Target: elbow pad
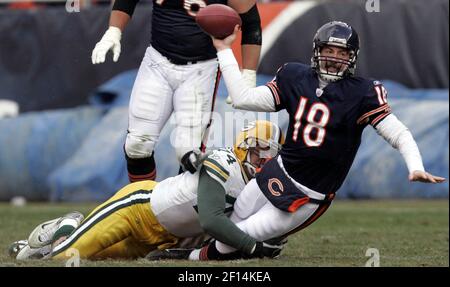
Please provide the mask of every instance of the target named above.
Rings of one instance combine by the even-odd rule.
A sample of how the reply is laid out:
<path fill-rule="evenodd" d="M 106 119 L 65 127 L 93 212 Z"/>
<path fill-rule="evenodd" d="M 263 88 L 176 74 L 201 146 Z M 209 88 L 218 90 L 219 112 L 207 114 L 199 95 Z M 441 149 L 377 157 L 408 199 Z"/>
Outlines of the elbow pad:
<path fill-rule="evenodd" d="M 139 0 L 115 0 L 112 10 L 122 11 L 122 12 L 126 13 L 131 17 L 134 12 L 134 10 Z"/>
<path fill-rule="evenodd" d="M 262 34 L 261 23 L 259 14 L 256 3 L 250 10 L 245 13 L 241 14 L 240 15 L 242 22 L 242 37 L 241 44 L 260 45 L 262 44 Z"/>

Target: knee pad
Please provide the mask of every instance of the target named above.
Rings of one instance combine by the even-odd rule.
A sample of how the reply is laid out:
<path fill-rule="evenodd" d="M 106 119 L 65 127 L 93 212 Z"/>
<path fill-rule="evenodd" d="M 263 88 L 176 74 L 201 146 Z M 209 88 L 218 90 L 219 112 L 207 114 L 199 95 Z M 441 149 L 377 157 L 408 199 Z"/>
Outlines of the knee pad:
<path fill-rule="evenodd" d="M 146 135 L 135 135 L 128 133 L 125 143 L 124 147 L 126 155 L 130 158 L 136 159 L 143 158 L 148 158 L 152 156 L 157 139 L 157 138 Z"/>

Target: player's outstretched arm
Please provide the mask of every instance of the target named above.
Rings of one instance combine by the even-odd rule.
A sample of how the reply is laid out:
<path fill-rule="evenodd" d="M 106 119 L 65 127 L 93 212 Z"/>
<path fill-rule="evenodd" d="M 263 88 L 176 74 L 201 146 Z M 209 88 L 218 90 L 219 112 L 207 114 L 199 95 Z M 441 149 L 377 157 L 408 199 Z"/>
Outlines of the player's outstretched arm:
<path fill-rule="evenodd" d="M 198 189 L 198 201 L 197 199 L 199 220 L 204 231 L 216 239 L 237 249 L 240 249 L 249 254 L 251 254 L 256 242 L 256 240 L 241 230 L 226 216 L 225 212 L 226 200 L 225 202 L 226 194 L 225 189 L 219 182 L 219 180 L 227 180 L 224 178 L 220 178 L 220 166 L 209 163 L 200 170 Z M 218 175 L 216 180 L 208 173 L 214 173 L 215 171 Z M 219 171 L 216 171 L 217 167 Z M 223 176 L 227 176 L 225 173 Z"/>
<path fill-rule="evenodd" d="M 219 39 L 213 38 L 213 43 L 218 52 L 217 54 L 220 66 L 229 95 L 232 99 L 233 107 L 239 109 L 255 111 L 262 111 L 271 112 L 276 110 L 274 99 L 270 90 L 267 86 L 261 86 L 253 88 L 248 86 L 239 69 L 238 64 L 231 49 L 231 45 L 236 38 L 240 26 L 236 26 L 233 34 L 223 39 Z"/>
<path fill-rule="evenodd" d="M 392 114 L 390 114 L 376 126 L 377 133 L 382 137 L 401 153 L 407 165 L 409 172 L 409 181 L 417 181 L 427 183 L 440 183 L 446 180 L 445 178 L 433 175 L 425 171 L 419 149 L 412 135 L 407 127 Z"/>
<path fill-rule="evenodd" d="M 425 171 L 416 170 L 409 174 L 409 180 L 411 181 L 415 181 L 429 183 L 440 183 L 445 181 L 445 178 L 433 175 Z"/>

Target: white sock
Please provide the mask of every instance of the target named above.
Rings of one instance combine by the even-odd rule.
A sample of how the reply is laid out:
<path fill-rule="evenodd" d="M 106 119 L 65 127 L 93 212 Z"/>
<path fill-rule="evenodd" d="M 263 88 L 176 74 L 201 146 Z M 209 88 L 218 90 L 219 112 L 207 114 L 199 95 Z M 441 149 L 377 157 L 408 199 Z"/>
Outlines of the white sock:
<path fill-rule="evenodd" d="M 200 261 L 199 256 L 201 249 L 195 249 L 190 253 L 189 258 L 189 260 L 195 261 L 199 261 L 199 259 Z"/>

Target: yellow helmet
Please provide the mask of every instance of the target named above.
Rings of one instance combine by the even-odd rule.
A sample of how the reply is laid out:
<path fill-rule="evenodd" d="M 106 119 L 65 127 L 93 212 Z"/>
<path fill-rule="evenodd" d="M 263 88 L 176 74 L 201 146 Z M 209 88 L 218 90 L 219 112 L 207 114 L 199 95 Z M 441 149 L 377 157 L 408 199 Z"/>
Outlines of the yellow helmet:
<path fill-rule="evenodd" d="M 280 128 L 275 124 L 269 121 L 263 120 L 259 120 L 248 123 L 237 136 L 234 147 L 234 153 L 246 170 L 247 175 L 250 177 L 254 177 L 258 169 L 260 169 L 264 163 L 271 158 L 275 157 L 281 148 L 282 144 L 284 144 L 284 135 Z M 258 164 L 253 163 L 251 159 L 251 153 L 256 151 L 256 156 L 260 159 Z"/>

